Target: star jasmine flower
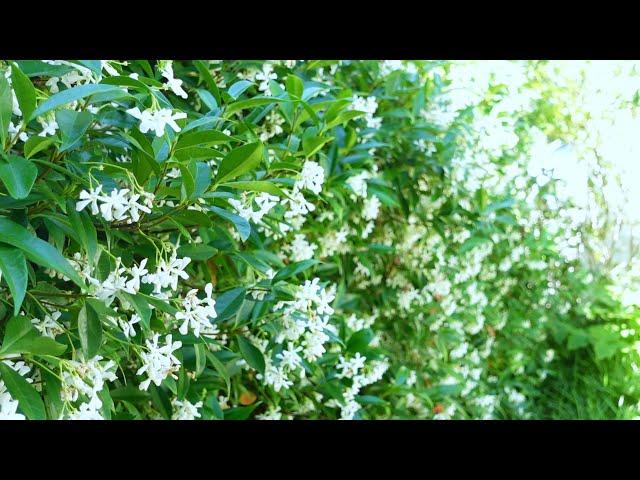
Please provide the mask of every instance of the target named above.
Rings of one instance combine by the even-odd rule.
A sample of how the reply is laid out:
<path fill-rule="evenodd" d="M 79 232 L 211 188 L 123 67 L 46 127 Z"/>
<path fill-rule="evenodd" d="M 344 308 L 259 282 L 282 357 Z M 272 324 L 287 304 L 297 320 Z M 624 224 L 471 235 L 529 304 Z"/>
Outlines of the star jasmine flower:
<path fill-rule="evenodd" d="M 213 284 L 209 283 L 205 287 L 206 298 L 202 299 L 197 298 L 197 290 L 193 289 L 188 292 L 182 304 L 184 311 L 177 312 L 174 317 L 178 320 L 184 320 L 178 331 L 183 335 L 187 334 L 190 327 L 195 336 L 199 337 L 202 330 L 209 331 L 209 334 L 215 334 L 209 319 L 218 317 L 215 308 L 215 301 L 212 297 Z"/>
<path fill-rule="evenodd" d="M 193 420 L 202 416 L 197 410 L 203 406 L 202 400 L 192 405 L 187 399 L 181 401 L 175 398 L 172 402 L 173 409 L 172 420 Z"/>
<path fill-rule="evenodd" d="M 258 87 L 259 91 L 264 92 L 264 96 L 270 96 L 271 92 L 269 88 L 269 81 L 277 79 L 277 74 L 273 72 L 273 67 L 271 64 L 265 63 L 261 72 L 257 73 L 254 79 L 261 82 Z"/>
<path fill-rule="evenodd" d="M 165 336 L 165 345 L 160 347 L 159 342 L 160 334 L 155 333 L 151 341 L 147 339 L 145 342 L 147 351 L 141 353 L 143 364 L 135 373 L 138 375 L 146 374 L 148 378 L 139 385 L 140 390 L 147 390 L 152 381 L 158 387 L 166 377 L 170 376 L 177 380 L 176 372 L 180 369 L 181 363 L 172 353 L 182 347 L 182 343 L 179 341 L 172 342 L 172 335 Z"/>
<path fill-rule="evenodd" d="M 147 109 L 141 112 L 138 107 L 127 110 L 127 113 L 140 120 L 139 128 L 142 133 L 146 133 L 151 130 L 153 130 L 158 138 L 164 135 L 165 129 L 167 125 L 177 132 L 182 131 L 174 120 L 183 119 L 187 117 L 186 113 L 182 112 L 173 113 L 171 109 L 165 108 L 158 110 Z"/>
<path fill-rule="evenodd" d="M 19 404 L 17 400 L 14 400 L 6 389 L 4 382 L 0 381 L 0 420 L 25 420 L 25 416 L 21 414 L 17 413 L 17 411 Z"/>
<path fill-rule="evenodd" d="M 127 221 L 127 223 L 138 222 L 140 218 L 140 211 L 147 213 L 151 213 L 151 209 L 148 207 L 137 202 L 140 197 L 140 194 L 134 194 L 129 197 L 127 206 L 131 217 Z"/>
<path fill-rule="evenodd" d="M 54 135 L 59 127 L 55 119 L 52 118 L 47 121 L 41 119 L 37 119 L 43 128 L 43 131 L 38 134 L 38 136 L 43 137 L 50 135 Z"/>
<path fill-rule="evenodd" d="M 145 258 L 140 262 L 139 266 L 134 266 L 130 269 L 130 273 L 132 277 L 126 284 L 126 290 L 128 293 L 135 294 L 139 291 L 141 278 L 148 274 L 148 270 L 146 268 L 147 259 Z"/>
<path fill-rule="evenodd" d="M 177 95 L 185 99 L 189 97 L 182 87 L 182 80 L 178 79 L 174 77 L 173 69 L 171 61 L 167 61 L 161 71 L 161 75 L 167 80 L 167 86 Z"/>
<path fill-rule="evenodd" d="M 99 201 L 103 202 L 100 206 L 100 211 L 104 219 L 108 221 L 119 220 L 123 220 L 125 217 L 125 213 L 129 210 L 127 195 L 129 193 L 129 189 L 123 189 L 121 190 L 113 189 L 108 196 L 101 196 Z"/>
<path fill-rule="evenodd" d="M 45 315 L 44 320 L 40 320 L 36 318 L 32 319 L 31 322 L 34 326 L 42 335 L 47 337 L 54 338 L 58 335 L 64 333 L 64 328 L 56 321 L 61 317 L 62 313 L 59 311 L 54 311 L 49 315 Z"/>
<path fill-rule="evenodd" d="M 133 326 L 141 321 L 141 317 L 137 314 L 133 314 L 129 321 L 119 319 L 118 322 L 122 330 L 124 335 L 128 338 L 134 337 L 137 334 Z"/>
<path fill-rule="evenodd" d="M 97 215 L 99 212 L 99 208 L 97 202 L 102 196 L 102 185 L 98 185 L 95 189 L 92 189 L 87 192 L 86 190 L 81 191 L 79 196 L 80 200 L 76 204 L 76 210 L 79 211 L 83 210 L 87 205 L 91 204 L 91 211 L 93 215 Z"/>

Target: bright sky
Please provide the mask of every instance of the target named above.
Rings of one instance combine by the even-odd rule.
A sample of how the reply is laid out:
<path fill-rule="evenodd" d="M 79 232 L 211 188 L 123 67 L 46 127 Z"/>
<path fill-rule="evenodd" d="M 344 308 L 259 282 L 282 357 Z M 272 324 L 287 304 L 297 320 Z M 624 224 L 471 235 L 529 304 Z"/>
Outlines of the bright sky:
<path fill-rule="evenodd" d="M 622 106 L 621 101 L 630 101 L 640 89 L 640 62 L 622 61 L 553 61 L 550 66 L 558 69 L 560 78 L 578 80 L 584 71 L 584 83 L 580 107 L 592 114 L 587 133 L 592 141 L 598 140 L 598 153 L 606 162 L 611 164 L 614 172 L 620 173 L 623 182 L 622 189 L 614 185 L 606 191 L 607 200 L 612 204 L 624 205 L 624 215 L 627 219 L 640 221 L 640 190 L 636 184 L 640 178 L 640 117 L 633 112 L 630 106 Z M 569 193 L 576 200 L 583 203 L 586 199 L 587 176 L 584 168 L 576 157 L 582 154 L 581 150 L 592 150 L 590 141 L 584 145 L 573 145 L 557 150 L 550 154 L 542 149 L 543 157 L 534 160 L 545 164 L 546 168 L 555 167 L 555 176 L 566 180 Z"/>

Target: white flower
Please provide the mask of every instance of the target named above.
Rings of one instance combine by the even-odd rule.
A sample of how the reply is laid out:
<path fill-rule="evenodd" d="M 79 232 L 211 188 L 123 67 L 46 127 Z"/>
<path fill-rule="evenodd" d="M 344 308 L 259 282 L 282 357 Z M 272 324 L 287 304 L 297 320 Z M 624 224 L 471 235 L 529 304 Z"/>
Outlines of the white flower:
<path fill-rule="evenodd" d="M 365 200 L 364 205 L 363 211 L 362 215 L 365 220 L 375 220 L 378 216 L 381 203 L 377 196 L 373 196 Z"/>
<path fill-rule="evenodd" d="M 300 177 L 295 184 L 295 189 L 299 190 L 306 188 L 316 194 L 320 194 L 325 178 L 325 174 L 324 170 L 317 162 L 311 161 L 306 161 L 303 166 Z"/>
<path fill-rule="evenodd" d="M 70 360 L 65 363 L 65 369 L 62 373 L 61 395 L 63 400 L 74 402 L 78 399 L 79 393 L 89 398 L 87 406 L 91 410 L 96 410 L 102 407 L 102 402 L 98 394 L 104 387 L 106 381 L 115 381 L 117 378 L 115 374 L 116 365 L 113 360 L 100 363 L 102 356 L 96 356 L 87 361 L 80 361 Z"/>
<path fill-rule="evenodd" d="M 142 282 L 149 284 L 154 284 L 154 293 L 160 293 L 162 288 L 170 287 L 173 291 L 177 290 L 177 286 L 179 278 L 186 279 L 190 278 L 184 270 L 191 260 L 189 257 L 177 258 L 177 252 L 174 250 L 170 259 L 168 262 L 164 259 L 159 262 L 156 268 L 156 272 L 152 274 L 151 273 L 146 275 L 142 278 Z"/>
<path fill-rule="evenodd" d="M 55 119 L 53 118 L 49 119 L 48 121 L 38 118 L 38 122 L 40 123 L 44 130 L 37 135 L 43 137 L 50 135 L 54 135 L 59 127 Z"/>
<path fill-rule="evenodd" d="M 450 358 L 453 359 L 458 359 L 462 357 L 467 353 L 469 346 L 468 342 L 463 342 L 450 352 Z"/>
<path fill-rule="evenodd" d="M 138 222 L 140 218 L 140 211 L 147 213 L 151 213 L 151 209 L 149 207 L 142 204 L 138 203 L 138 199 L 140 198 L 141 194 L 133 194 L 129 197 L 127 206 L 129 211 L 130 217 L 127 221 L 127 223 Z"/>
<path fill-rule="evenodd" d="M 35 327 L 42 335 L 47 337 L 54 338 L 59 334 L 64 333 L 64 329 L 57 321 L 60 317 L 62 315 L 60 311 L 55 311 L 50 314 L 45 315 L 44 320 L 40 320 L 35 318 L 30 321 Z"/>
<path fill-rule="evenodd" d="M 176 132 L 182 131 L 175 121 L 175 120 L 182 119 L 187 117 L 186 113 L 182 112 L 173 113 L 171 109 L 166 108 L 158 110 L 147 109 L 141 112 L 138 107 L 135 107 L 127 110 L 127 113 L 140 120 L 139 128 L 142 133 L 146 133 L 151 130 L 155 131 L 156 136 L 160 137 L 164 134 L 166 126 L 168 125 Z"/>
<path fill-rule="evenodd" d="M 367 171 L 364 171 L 356 175 L 350 177 L 345 181 L 352 189 L 356 195 L 366 199 L 367 196 L 367 184 L 366 180 L 371 178 L 371 173 Z"/>
<path fill-rule="evenodd" d="M 172 342 L 172 335 L 165 336 L 165 346 L 159 346 L 159 341 L 160 333 L 155 333 L 151 341 L 145 340 L 147 351 L 141 353 L 143 364 L 135 373 L 138 375 L 146 374 L 148 378 L 139 385 L 140 390 L 147 390 L 152 381 L 158 387 L 167 376 L 177 378 L 176 372 L 179 370 L 181 363 L 173 354 L 174 351 L 182 347 L 182 343 L 179 341 Z"/>
<path fill-rule="evenodd" d="M 339 358 L 339 364 L 335 367 L 341 370 L 341 372 L 337 374 L 337 378 L 352 378 L 356 376 L 361 368 L 363 368 L 367 357 L 361 356 L 361 353 L 356 353 L 352 359 L 348 360 L 342 355 Z"/>
<path fill-rule="evenodd" d="M 137 334 L 133 326 L 141 321 L 141 317 L 137 314 L 133 314 L 129 321 L 119 319 L 118 322 L 122 330 L 124 335 L 128 338 L 134 337 Z"/>
<path fill-rule="evenodd" d="M 309 259 L 313 258 L 314 252 L 318 247 L 314 244 L 311 244 L 308 242 L 303 234 L 296 234 L 293 241 L 289 247 L 291 253 L 291 257 L 293 261 L 298 262 Z"/>
<path fill-rule="evenodd" d="M 301 359 L 297 352 L 302 351 L 302 347 L 294 347 L 293 342 L 288 342 L 288 348 L 275 356 L 280 360 L 280 365 L 282 368 L 286 368 L 292 371 L 298 369 L 301 365 Z"/>
<path fill-rule="evenodd" d="M 104 419 L 98 409 L 94 408 L 94 406 L 88 403 L 82 403 L 78 409 L 67 416 L 68 420 L 104 420 Z"/>
<path fill-rule="evenodd" d="M 118 220 L 123 220 L 129 208 L 129 204 L 127 196 L 130 190 L 128 189 L 113 189 L 109 195 L 103 195 L 98 198 L 102 203 L 99 208 L 103 218 L 108 221 Z"/>
<path fill-rule="evenodd" d="M 357 95 L 354 95 L 352 104 L 349 107 L 350 110 L 362 111 L 365 112 L 365 120 L 369 128 L 379 128 L 381 122 L 381 118 L 376 118 L 373 116 L 378 108 L 378 104 L 376 98 L 372 96 L 365 99 Z"/>
<path fill-rule="evenodd" d="M 261 72 L 260 72 L 255 75 L 255 79 L 261 82 L 258 87 L 259 91 L 264 92 L 264 96 L 270 96 L 271 92 L 269 88 L 269 81 L 277 79 L 277 75 L 273 71 L 273 67 L 271 64 L 265 63 Z"/>
<path fill-rule="evenodd" d="M 0 380 L 0 420 L 25 420 L 25 416 L 16 412 L 19 405 L 18 401 L 14 400 L 8 392 L 7 392 L 3 382 Z"/>
<path fill-rule="evenodd" d="M 209 318 L 216 318 L 215 301 L 212 297 L 213 284 L 209 283 L 205 287 L 206 298 L 202 299 L 197 298 L 197 290 L 194 289 L 189 291 L 182 303 L 184 310 L 177 312 L 175 316 L 176 320 L 184 320 L 178 331 L 185 336 L 191 327 L 195 336 L 199 338 L 201 330 L 206 331 L 210 334 L 215 334 L 217 331 L 210 322 Z"/>
<path fill-rule="evenodd" d="M 171 61 L 166 61 L 161 71 L 161 75 L 167 80 L 167 86 L 177 95 L 185 99 L 189 97 L 182 87 L 182 80 L 175 78 Z"/>
<path fill-rule="evenodd" d="M 195 404 L 191 404 L 187 399 L 181 401 L 175 398 L 172 402 L 173 409 L 172 420 L 193 420 L 202 416 L 198 411 L 199 408 L 202 408 L 203 403 L 200 401 Z"/>
<path fill-rule="evenodd" d="M 140 286 L 140 282 L 143 277 L 148 274 L 148 270 L 145 268 L 148 259 L 145 258 L 140 262 L 139 266 L 134 266 L 130 269 L 130 273 L 132 277 L 126 284 L 126 290 L 128 293 L 135 294 L 139 292 Z"/>
<path fill-rule="evenodd" d="M 97 203 L 98 199 L 102 196 L 102 185 L 98 185 L 95 189 L 92 189 L 87 192 L 86 190 L 81 191 L 79 196 L 80 200 L 76 204 L 76 210 L 79 211 L 83 210 L 87 205 L 91 204 L 91 210 L 93 215 L 97 215 L 99 212 L 99 208 Z"/>
<path fill-rule="evenodd" d="M 262 414 L 256 415 L 255 419 L 262 420 L 282 420 L 282 415 L 281 410 L 279 406 L 270 406 L 268 410 Z"/>
<path fill-rule="evenodd" d="M 287 389 L 294 384 L 288 377 L 286 371 L 271 364 L 268 364 L 265 369 L 264 380 L 266 384 L 271 385 L 276 392 L 278 392 L 282 389 Z M 262 374 L 258 374 L 257 377 L 262 378 Z"/>

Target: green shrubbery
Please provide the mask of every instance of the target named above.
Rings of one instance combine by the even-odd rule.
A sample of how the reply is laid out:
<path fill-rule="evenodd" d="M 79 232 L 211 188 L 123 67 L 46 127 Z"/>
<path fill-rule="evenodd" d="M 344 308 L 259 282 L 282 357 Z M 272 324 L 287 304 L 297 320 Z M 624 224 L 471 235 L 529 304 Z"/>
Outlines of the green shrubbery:
<path fill-rule="evenodd" d="M 19 61 L 0 64 L 0 182 L 0 328 L 4 338 L 0 352 L 0 416 L 10 418 L 328 418 L 535 418 L 578 416 L 636 416 L 638 393 L 628 375 L 635 366 L 635 318 L 608 293 L 606 276 L 586 271 L 577 258 L 576 229 L 558 203 L 552 178 L 527 173 L 530 148 L 538 138 L 570 128 L 562 113 L 549 105 L 550 88 L 537 64 L 504 64 L 504 68 L 471 68 L 449 62 L 303 61 L 148 62 L 144 61 Z M 600 409 L 586 411 L 587 399 Z"/>

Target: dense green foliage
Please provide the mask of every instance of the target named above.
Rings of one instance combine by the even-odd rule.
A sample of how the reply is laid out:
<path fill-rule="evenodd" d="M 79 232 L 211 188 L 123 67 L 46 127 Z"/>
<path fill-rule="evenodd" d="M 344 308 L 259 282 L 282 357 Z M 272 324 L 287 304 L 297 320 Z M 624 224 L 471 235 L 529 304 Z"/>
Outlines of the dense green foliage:
<path fill-rule="evenodd" d="M 623 307 L 610 292 L 606 273 L 589 271 L 580 261 L 580 230 L 557 197 L 553 178 L 527 171 L 531 151 L 540 139 L 566 138 L 574 127 L 539 64 L 523 62 L 485 69 L 448 62 L 346 61 L 225 61 L 161 62 L 82 61 L 21 61 L 0 63 L 0 269 L 3 283 L 0 287 L 0 416 L 8 418 L 175 418 L 179 419 L 312 418 L 635 418 L 640 393 L 631 377 L 636 369 L 636 313 Z"/>

